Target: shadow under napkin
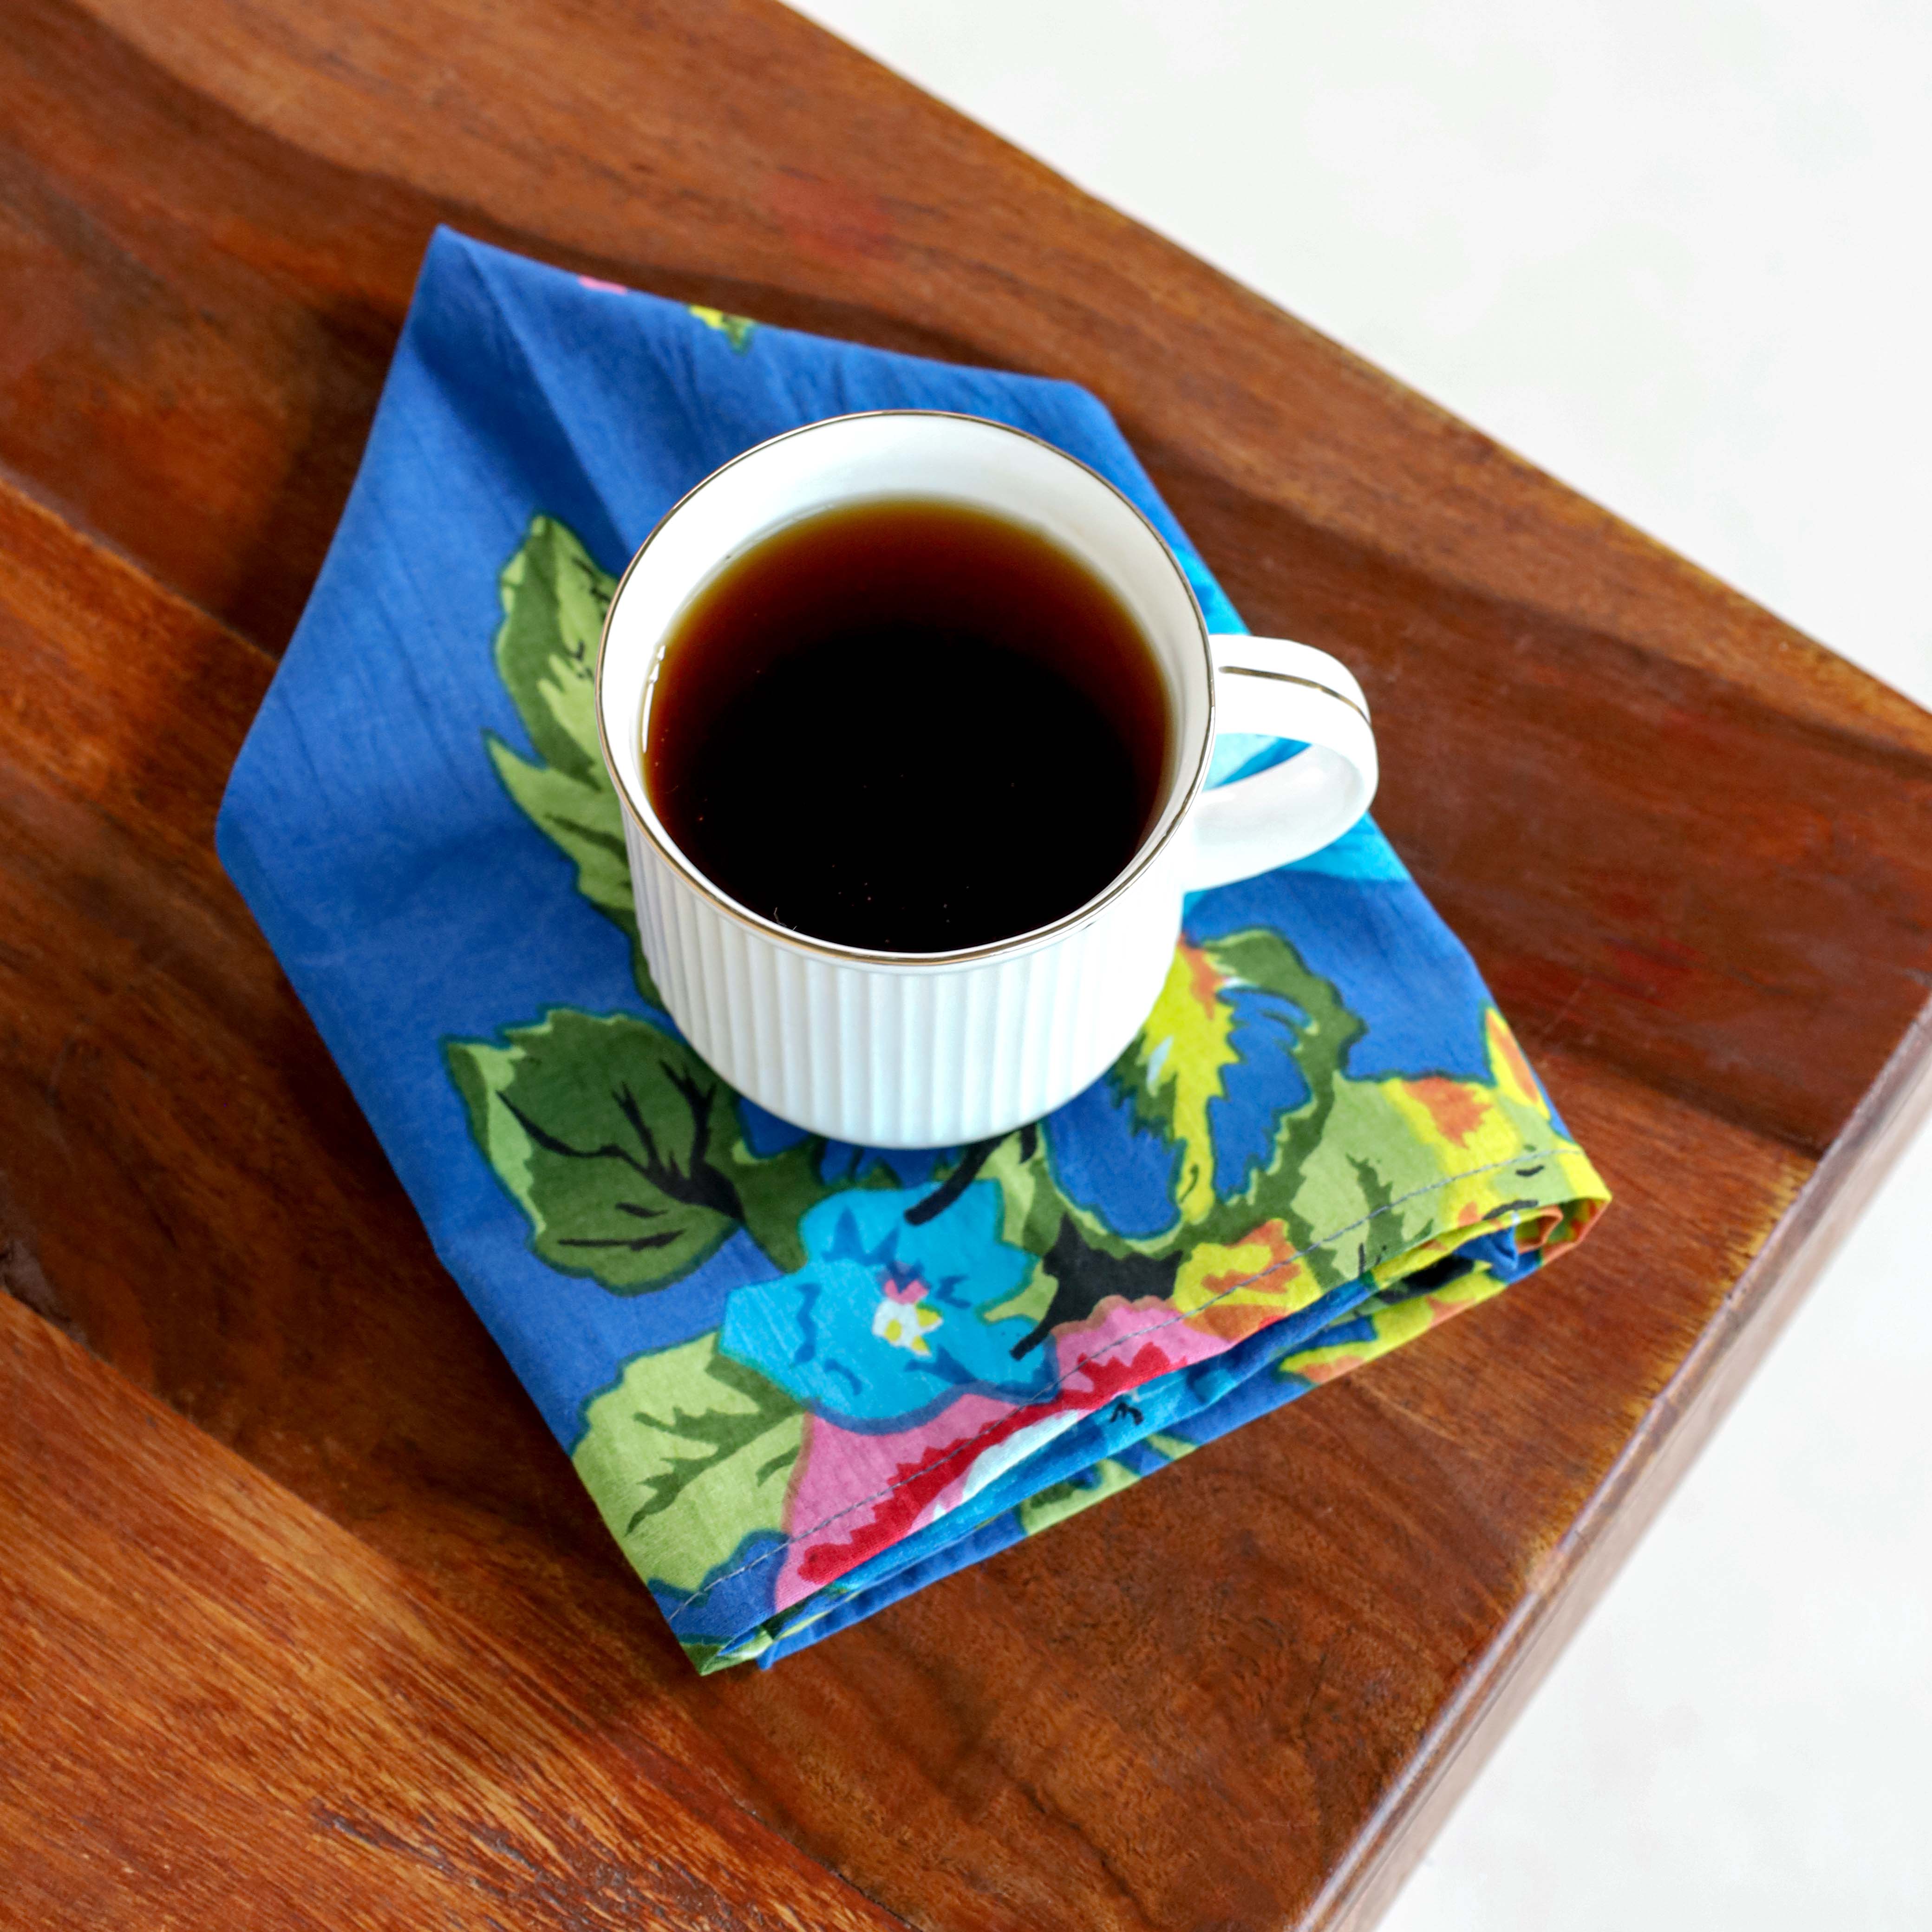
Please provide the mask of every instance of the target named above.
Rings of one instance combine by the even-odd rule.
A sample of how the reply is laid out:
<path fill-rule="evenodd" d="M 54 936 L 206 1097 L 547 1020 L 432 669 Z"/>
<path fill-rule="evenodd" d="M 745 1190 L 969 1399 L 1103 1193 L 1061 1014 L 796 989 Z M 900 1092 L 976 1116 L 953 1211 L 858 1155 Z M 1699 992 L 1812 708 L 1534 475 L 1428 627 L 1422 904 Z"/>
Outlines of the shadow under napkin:
<path fill-rule="evenodd" d="M 1168 982 L 1139 1039 L 1105 1078 L 1043 1123 L 968 1149 L 882 1154 L 808 1137 L 736 1096 L 689 1050 L 660 1006 L 637 939 L 616 803 L 597 751 L 590 680 L 614 574 L 676 498 L 732 455 L 798 424 L 857 409 L 926 406 L 995 417 L 1064 447 L 1125 490 L 1174 546 L 1214 629 L 1241 627 L 1100 404 L 1073 386 L 945 365 L 778 330 L 585 280 L 442 231 L 432 242 L 352 494 L 307 611 L 236 766 L 217 829 L 219 850 L 364 1108 L 442 1256 L 562 1442 L 615 1534 L 700 1669 L 782 1655 L 1118 1490 L 1215 1436 L 1398 1345 L 1526 1274 L 1587 1232 L 1607 1193 L 1556 1116 L 1467 957 L 1368 820 L 1308 860 L 1192 900 Z M 1222 741 L 1222 778 L 1283 756 L 1286 747 Z"/>

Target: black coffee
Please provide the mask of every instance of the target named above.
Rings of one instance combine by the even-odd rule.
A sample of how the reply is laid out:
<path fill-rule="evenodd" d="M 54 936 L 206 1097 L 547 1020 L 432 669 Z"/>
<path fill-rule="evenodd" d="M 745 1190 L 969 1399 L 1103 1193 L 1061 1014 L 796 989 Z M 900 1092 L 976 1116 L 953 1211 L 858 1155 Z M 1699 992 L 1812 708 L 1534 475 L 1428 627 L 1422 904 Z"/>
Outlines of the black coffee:
<path fill-rule="evenodd" d="M 671 838 L 712 880 L 743 905 L 808 936 L 875 950 L 936 953 L 996 942 L 1051 923 L 1092 898 L 1124 868 L 1154 819 L 1168 758 L 1168 712 L 1161 675 L 1140 628 L 1109 588 L 1054 541 L 994 515 L 934 500 L 894 499 L 841 507 L 784 526 L 733 560 L 681 613 L 667 646 L 650 710 L 644 764 L 651 801 Z"/>

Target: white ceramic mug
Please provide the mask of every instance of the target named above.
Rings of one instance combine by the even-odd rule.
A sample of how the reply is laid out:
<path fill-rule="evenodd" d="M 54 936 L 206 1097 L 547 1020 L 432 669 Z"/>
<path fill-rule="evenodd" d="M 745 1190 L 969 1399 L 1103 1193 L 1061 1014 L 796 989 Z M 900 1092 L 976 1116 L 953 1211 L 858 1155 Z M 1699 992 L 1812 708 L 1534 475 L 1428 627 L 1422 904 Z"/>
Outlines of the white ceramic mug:
<path fill-rule="evenodd" d="M 642 945 L 664 1004 L 694 1048 L 732 1085 L 780 1118 L 837 1139 L 881 1147 L 951 1146 L 1001 1133 L 1050 1112 L 1098 1078 L 1130 1042 L 1158 995 L 1172 960 L 1184 892 L 1264 872 L 1322 847 L 1354 824 L 1372 801 L 1378 768 L 1366 701 L 1354 676 L 1328 653 L 1291 642 L 1210 633 L 1183 571 L 1163 539 L 1126 497 L 1093 470 L 1029 434 L 981 418 L 934 411 L 888 411 L 832 418 L 772 440 L 727 464 L 680 500 L 646 540 L 620 580 L 604 624 L 596 676 L 602 745 L 621 804 Z M 997 943 L 944 954 L 892 953 L 825 942 L 782 926 L 732 900 L 678 848 L 652 808 L 644 779 L 643 750 L 660 655 L 682 608 L 728 562 L 782 526 L 838 505 L 908 496 L 968 504 L 1045 532 L 1106 582 L 1138 622 L 1161 670 L 1169 707 L 1169 754 L 1154 820 L 1128 864 L 1097 896 L 1050 925 Z M 1204 790 L 1216 730 L 1301 740 L 1309 749 L 1254 776 Z"/>

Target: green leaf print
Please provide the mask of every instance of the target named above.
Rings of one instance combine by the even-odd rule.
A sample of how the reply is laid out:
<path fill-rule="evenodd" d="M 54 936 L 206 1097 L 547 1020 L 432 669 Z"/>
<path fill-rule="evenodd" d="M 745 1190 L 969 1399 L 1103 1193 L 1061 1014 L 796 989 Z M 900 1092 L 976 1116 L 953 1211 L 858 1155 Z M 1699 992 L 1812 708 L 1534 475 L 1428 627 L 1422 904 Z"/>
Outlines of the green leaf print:
<path fill-rule="evenodd" d="M 538 755 L 546 764 L 586 783 L 596 780 L 608 793 L 596 728 L 593 688 L 596 657 L 604 617 L 614 591 L 615 580 L 597 566 L 573 532 L 554 518 L 534 517 L 524 543 L 500 573 L 500 591 L 505 615 L 494 644 L 496 666 Z"/>
<path fill-rule="evenodd" d="M 625 1294 L 652 1291 L 682 1277 L 744 1227 L 782 1269 L 802 1265 L 798 1219 L 828 1190 L 817 1172 L 824 1143 L 811 1138 L 766 1160 L 754 1156 L 743 1143 L 734 1095 L 689 1048 L 662 1027 L 630 1014 L 604 1017 L 559 1007 L 539 1024 L 509 1030 L 503 1041 L 448 1041 L 444 1051 L 479 1148 L 530 1220 L 532 1250 L 550 1264 Z M 504 616 L 494 642 L 496 664 L 537 756 L 526 758 L 491 733 L 484 734 L 493 764 L 512 800 L 576 866 L 578 888 L 630 939 L 634 974 L 646 1000 L 658 1002 L 638 938 L 620 806 L 603 760 L 595 716 L 594 668 L 602 626 L 615 585 L 572 532 L 556 519 L 538 514 L 499 580 Z"/>
<path fill-rule="evenodd" d="M 715 1334 L 629 1362 L 620 1382 L 586 1406 L 586 1429 L 572 1460 L 612 1533 L 628 1550 L 648 1550 L 648 1579 L 689 1593 L 733 1556 L 748 1535 L 782 1529 L 784 1498 L 802 1443 L 803 1411 L 764 1376 L 718 1352 Z"/>
<path fill-rule="evenodd" d="M 820 1142 L 808 1139 L 766 1160 L 754 1157 L 743 1145 L 731 1091 L 686 1045 L 646 1021 L 627 1014 L 602 1018 L 560 1008 L 536 1026 L 509 1030 L 504 1044 L 455 1041 L 445 1048 L 451 1073 L 468 1107 L 472 1132 L 494 1169 L 531 1220 L 532 1250 L 551 1265 L 627 1294 L 656 1290 L 688 1274 L 742 1226 L 782 1269 L 803 1264 L 797 1220 L 828 1190 L 817 1173 Z"/>
<path fill-rule="evenodd" d="M 1228 1241 L 1266 1220 L 1280 1220 L 1299 1249 L 1324 1240 L 1337 1223 L 1339 1209 L 1328 1180 L 1328 1162 L 1372 1192 L 1373 1178 L 1354 1173 L 1358 1160 L 1379 1152 L 1379 1137 L 1351 1143 L 1330 1132 L 1338 1102 L 1353 1084 L 1342 1071 L 1348 1049 L 1365 1031 L 1364 1023 L 1345 1006 L 1336 987 L 1306 968 L 1291 944 L 1276 932 L 1261 928 L 1216 940 L 1207 950 L 1231 982 L 1264 988 L 1291 1001 L 1304 1017 L 1296 1029 L 1294 1058 L 1310 1092 L 1308 1099 L 1280 1120 L 1271 1157 L 1240 1193 L 1216 1202 L 1195 1230 L 1197 1238 Z M 1356 1270 L 1344 1268 L 1326 1287 L 1352 1279 Z M 1328 1156 L 1321 1175 L 1311 1174 L 1311 1163 L 1318 1154 Z M 1318 1272 L 1325 1263 L 1318 1250 L 1309 1258 Z"/>
<path fill-rule="evenodd" d="M 1258 1190 L 1267 1174 L 1292 1174 L 1300 1152 L 1319 1141 L 1348 1047 L 1363 1031 L 1362 1022 L 1345 1008 L 1334 987 L 1306 968 L 1292 946 L 1276 932 L 1259 928 L 1178 947 L 1166 982 L 1139 1035 L 1108 1075 L 1111 1086 L 1129 1103 L 1136 1131 L 1153 1131 L 1175 1149 L 1175 1232 L 1220 1240 L 1245 1216 L 1253 1223 Z M 1292 1112 L 1260 1119 L 1267 1160 L 1237 1194 L 1218 1192 L 1214 1122 L 1230 1105 L 1228 1076 L 1256 1057 L 1280 1054 L 1284 1028 L 1309 1094 Z M 1258 1010 L 1241 997 L 1252 993 L 1276 996 Z"/>
<path fill-rule="evenodd" d="M 574 535 L 556 520 L 539 514 L 499 579 L 504 617 L 494 644 L 496 666 L 538 758 L 526 760 L 494 734 L 484 734 L 493 766 L 512 800 L 577 867 L 579 890 L 629 937 L 640 986 L 656 1004 L 638 938 L 620 808 L 602 758 L 596 722 L 594 668 L 603 620 L 614 590 L 614 580 L 596 566 Z"/>
<path fill-rule="evenodd" d="M 1433 1231 L 1443 1212 L 1444 1181 L 1465 1168 L 1481 1169 L 1481 1149 L 1449 1143 L 1422 1120 L 1416 1095 L 1428 1088 L 1451 1103 L 1463 1096 L 1474 1120 L 1484 1108 L 1501 1108 L 1527 1145 L 1547 1136 L 1547 1120 L 1519 1106 L 1490 1084 L 1425 1078 L 1420 1082 L 1349 1078 L 1342 1070 L 1348 1050 L 1365 1029 L 1331 983 L 1307 969 L 1287 938 L 1264 928 L 1218 938 L 1201 949 L 1202 989 L 1217 980 L 1212 1004 L 1224 1007 L 1228 990 L 1248 986 L 1280 995 L 1297 1010 L 1292 1054 L 1309 1092 L 1300 1105 L 1279 1118 L 1269 1155 L 1240 1191 L 1196 1208 L 1187 1232 L 1188 1242 L 1238 1244 L 1254 1229 L 1275 1223 L 1319 1289 L 1333 1288 L 1395 1261 Z M 1218 1036 L 1211 1022 L 1203 1036 Z"/>

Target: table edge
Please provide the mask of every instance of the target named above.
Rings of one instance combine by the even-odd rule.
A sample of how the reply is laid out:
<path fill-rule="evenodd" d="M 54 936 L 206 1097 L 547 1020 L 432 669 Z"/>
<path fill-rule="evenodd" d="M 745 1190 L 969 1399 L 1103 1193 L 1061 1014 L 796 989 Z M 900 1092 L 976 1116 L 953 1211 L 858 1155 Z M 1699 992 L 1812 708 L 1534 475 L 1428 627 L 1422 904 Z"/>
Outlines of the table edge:
<path fill-rule="evenodd" d="M 1545 1557 L 1492 1643 L 1472 1664 L 1322 1888 L 1296 1922 L 1296 1932 L 1370 1932 L 1715 1430 L 1920 1126 L 1932 1114 L 1932 999 L 1917 1014 L 1858 1106 L 1645 1414 L 1562 1539 Z"/>

